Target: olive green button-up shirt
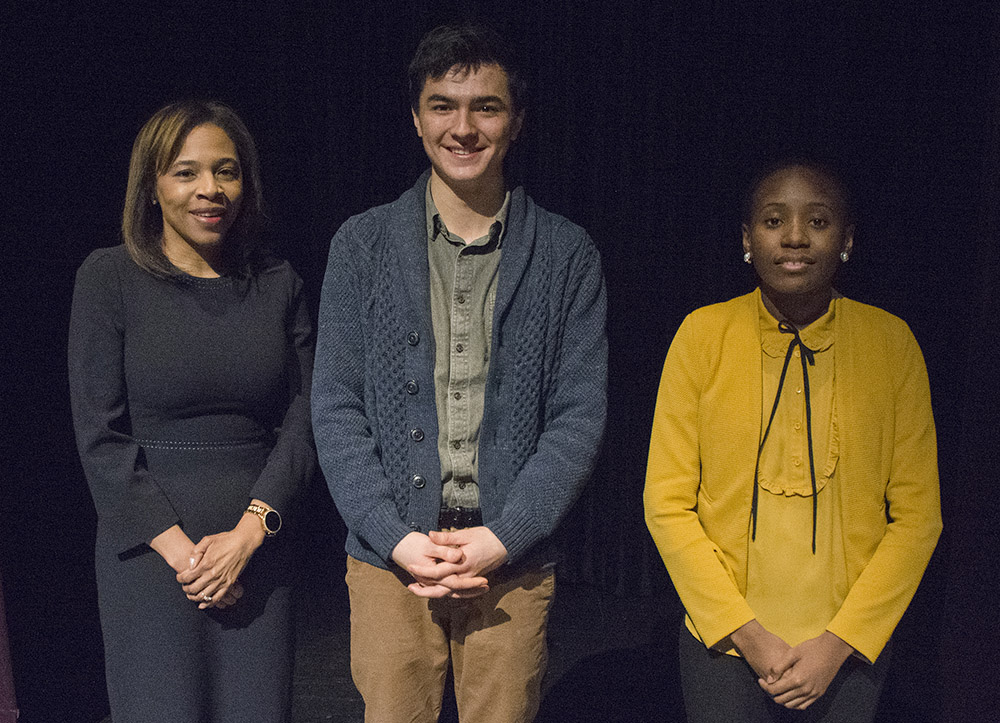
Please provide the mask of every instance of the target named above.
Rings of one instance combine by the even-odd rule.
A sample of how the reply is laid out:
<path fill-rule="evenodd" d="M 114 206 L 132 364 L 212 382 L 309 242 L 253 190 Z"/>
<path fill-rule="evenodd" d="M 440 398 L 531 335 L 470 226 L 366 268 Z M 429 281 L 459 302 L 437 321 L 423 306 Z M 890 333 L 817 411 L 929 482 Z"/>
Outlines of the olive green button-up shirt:
<path fill-rule="evenodd" d="M 435 396 L 439 429 L 438 446 L 442 478 L 442 506 L 447 507 L 479 508 L 478 471 L 478 442 L 484 407 L 485 386 L 489 367 L 493 317 L 503 232 L 507 217 L 510 197 L 508 193 L 487 235 L 469 242 L 448 231 L 435 206 L 428 181 L 426 193 L 426 210 L 432 322 L 436 350 L 434 374 Z"/>

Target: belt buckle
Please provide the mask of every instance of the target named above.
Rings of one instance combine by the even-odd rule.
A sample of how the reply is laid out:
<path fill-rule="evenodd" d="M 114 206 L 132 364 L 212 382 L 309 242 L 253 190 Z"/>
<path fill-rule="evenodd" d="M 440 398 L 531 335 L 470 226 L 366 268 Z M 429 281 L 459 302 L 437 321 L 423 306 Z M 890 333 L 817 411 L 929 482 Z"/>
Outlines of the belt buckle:
<path fill-rule="evenodd" d="M 482 525 L 481 510 L 477 508 L 473 508 L 457 507 L 458 508 L 442 508 L 439 514 L 439 527 L 444 531 L 452 531 Z"/>

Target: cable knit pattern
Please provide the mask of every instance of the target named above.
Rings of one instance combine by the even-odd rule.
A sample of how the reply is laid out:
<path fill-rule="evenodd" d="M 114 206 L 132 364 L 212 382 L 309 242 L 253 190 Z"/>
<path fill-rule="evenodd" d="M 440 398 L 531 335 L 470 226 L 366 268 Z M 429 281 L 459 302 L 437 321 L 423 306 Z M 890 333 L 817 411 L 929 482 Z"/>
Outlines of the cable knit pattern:
<path fill-rule="evenodd" d="M 313 391 L 315 431 L 322 465 L 332 494 L 348 526 L 347 553 L 361 560 L 386 568 L 395 544 L 412 530 L 427 531 L 435 527 L 441 499 L 440 468 L 436 449 L 437 423 L 433 389 L 434 340 L 431 322 L 424 208 L 425 175 L 398 200 L 347 220 L 332 242 L 320 310 L 319 337 Z M 592 471 L 605 421 L 607 360 L 604 287 L 598 252 L 583 229 L 538 207 L 519 188 L 512 192 L 494 315 L 492 350 L 479 447 L 480 491 L 484 523 L 500 538 L 514 563 L 530 550 L 545 554 L 538 544 L 550 536 Z M 418 382 L 419 393 L 406 392 L 409 379 Z"/>
<path fill-rule="evenodd" d="M 510 411 L 510 423 L 511 463 L 519 469 L 532 453 L 542 424 L 542 414 L 539 409 L 545 409 L 542 382 L 552 378 L 553 366 L 551 355 L 545 359 L 548 338 L 547 329 L 548 316 L 541 305 L 532 307 L 517 335 L 514 356 L 515 366 L 511 381 L 512 387 L 511 401 L 514 406 Z M 548 259 L 538 261 L 539 287 L 544 288 L 549 287 Z"/>
<path fill-rule="evenodd" d="M 380 368 L 383 373 L 371 377 L 374 386 L 376 406 L 376 428 L 385 432 L 378 436 L 384 465 L 387 470 L 403 470 L 406 464 L 406 433 L 403 398 L 400 392 L 404 384 L 403 349 L 400 339 L 392 338 L 403 334 L 395 334 L 403 325 L 392 289 L 391 258 L 385 246 L 379 249 L 375 274 L 368 286 L 370 295 L 365 306 L 367 312 L 366 317 L 372 321 L 372 331 L 365 337 L 370 341 L 366 355 L 366 369 Z M 409 499 L 409 487 L 404 474 L 392 475 L 394 497 L 400 516 L 404 515 Z"/>

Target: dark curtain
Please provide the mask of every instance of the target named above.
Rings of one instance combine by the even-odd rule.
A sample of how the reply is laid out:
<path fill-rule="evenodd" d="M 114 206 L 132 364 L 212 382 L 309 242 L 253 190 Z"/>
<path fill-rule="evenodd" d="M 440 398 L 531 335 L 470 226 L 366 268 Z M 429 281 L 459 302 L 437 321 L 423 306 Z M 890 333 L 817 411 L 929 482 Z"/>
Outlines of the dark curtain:
<path fill-rule="evenodd" d="M 90 249 L 116 244 L 130 145 L 142 122 L 164 102 L 187 96 L 219 98 L 240 111 L 260 144 L 273 239 L 317 296 L 329 237 L 348 216 L 397 197 L 426 165 L 405 98 L 405 66 L 421 34 L 441 21 L 470 16 L 491 23 L 516 42 L 532 88 L 527 124 L 509 162 L 510 173 L 542 205 L 587 227 L 601 249 L 608 285 L 611 352 L 610 424 L 596 477 L 558 534 L 565 554 L 563 578 L 625 596 L 654 596 L 680 610 L 642 521 L 641 499 L 648 434 L 661 362 L 677 325 L 691 309 L 748 291 L 754 282 L 740 258 L 738 209 L 741 189 L 756 164 L 775 154 L 813 153 L 843 165 L 861 203 L 856 253 L 838 283 L 847 295 L 887 309 L 909 321 L 926 354 L 939 431 L 946 534 L 897 636 L 897 660 L 884 705 L 897 720 L 952 720 L 967 712 L 994 710 L 997 637 L 994 626 L 997 414 L 995 410 L 997 327 L 998 150 L 997 15 L 990 3 L 752 2 L 512 2 L 310 3 L 302 0 L 261 4 L 136 3 L 103 13 L 88 5 L 24 4 L 0 20 L 1 116 L 6 174 L 0 216 L 7 262 L 4 313 L 5 398 L 8 414 L 0 504 L 13 513 L 0 532 L 15 679 L 24 720 L 94 720 L 103 711 L 101 658 L 92 567 L 94 513 L 73 449 L 65 376 L 65 340 L 73 273 Z"/>
<path fill-rule="evenodd" d="M 950 459 L 945 513 L 949 529 L 944 595 L 939 601 L 944 611 L 937 665 L 946 694 L 941 720 L 987 720 L 996 717 L 1000 702 L 996 685 L 984 681 L 1000 681 L 1000 656 L 997 651 L 1000 627 L 997 617 L 1000 570 L 1000 498 L 997 494 L 997 470 L 1000 465 L 1000 417 L 997 391 L 1000 387 L 1000 368 L 995 357 L 1000 345 L 1000 302 L 997 283 L 1000 276 L 1000 85 L 1000 68 L 994 56 L 987 70 L 989 104 L 985 109 L 986 138 L 977 193 L 982 217 L 979 233 L 971 239 L 975 265 L 965 297 L 970 324 L 959 355 L 965 366 L 956 426 L 961 430 L 956 459 Z M 1000 12 L 994 5 L 994 18 Z"/>

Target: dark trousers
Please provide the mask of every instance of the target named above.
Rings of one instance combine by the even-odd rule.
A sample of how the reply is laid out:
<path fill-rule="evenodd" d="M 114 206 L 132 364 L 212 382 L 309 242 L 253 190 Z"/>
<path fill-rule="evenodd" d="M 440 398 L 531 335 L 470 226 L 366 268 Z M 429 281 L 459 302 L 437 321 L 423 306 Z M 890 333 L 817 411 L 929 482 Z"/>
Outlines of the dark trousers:
<path fill-rule="evenodd" d="M 679 636 L 680 672 L 687 719 L 691 723 L 732 723 L 736 721 L 751 723 L 791 722 L 798 723 L 870 723 L 874 719 L 888 664 L 889 646 L 882 652 L 874 666 L 852 657 L 845 662 L 825 693 L 804 711 L 790 710 L 774 702 L 759 686 L 756 673 L 743 659 L 709 650 L 683 626 Z"/>

